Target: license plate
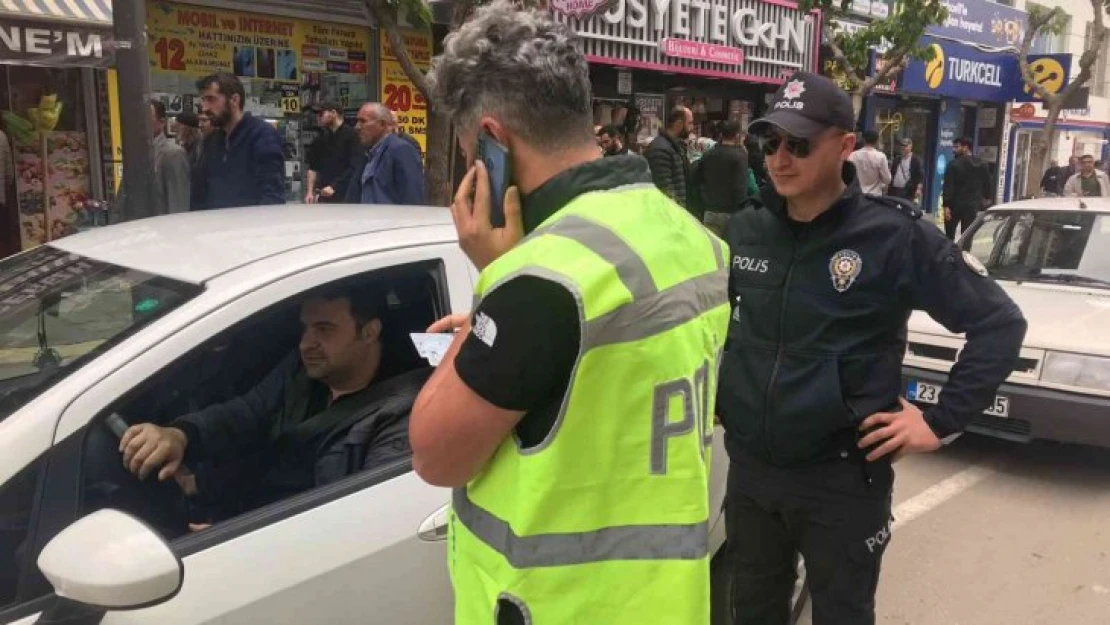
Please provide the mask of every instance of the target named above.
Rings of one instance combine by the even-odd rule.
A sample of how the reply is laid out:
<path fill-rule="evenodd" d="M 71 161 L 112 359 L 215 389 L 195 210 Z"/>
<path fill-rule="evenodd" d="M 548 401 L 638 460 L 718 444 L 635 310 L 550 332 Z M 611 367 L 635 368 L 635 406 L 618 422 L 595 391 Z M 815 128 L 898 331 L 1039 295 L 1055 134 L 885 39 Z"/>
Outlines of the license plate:
<path fill-rule="evenodd" d="M 939 399 L 941 388 L 940 386 L 918 381 L 910 381 L 907 388 L 906 397 L 911 401 L 930 404 L 936 404 Z M 1009 398 L 1002 396 L 996 396 L 991 406 L 984 411 L 985 415 L 1006 419 L 1009 415 Z"/>

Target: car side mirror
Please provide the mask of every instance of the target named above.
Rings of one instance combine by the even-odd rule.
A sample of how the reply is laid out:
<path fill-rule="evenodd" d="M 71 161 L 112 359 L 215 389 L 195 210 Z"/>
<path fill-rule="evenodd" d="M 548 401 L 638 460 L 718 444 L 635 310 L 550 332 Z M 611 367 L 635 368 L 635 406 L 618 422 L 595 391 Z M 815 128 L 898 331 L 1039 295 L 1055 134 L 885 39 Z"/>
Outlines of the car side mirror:
<path fill-rule="evenodd" d="M 37 562 L 41 571 L 53 586 L 58 597 L 89 606 L 111 610 L 137 609 L 161 603 L 175 596 L 183 584 L 184 572 L 183 564 L 164 539 L 148 526 L 131 515 L 112 509 L 103 509 L 88 515 L 70 525 L 51 540 L 42 551 Z"/>

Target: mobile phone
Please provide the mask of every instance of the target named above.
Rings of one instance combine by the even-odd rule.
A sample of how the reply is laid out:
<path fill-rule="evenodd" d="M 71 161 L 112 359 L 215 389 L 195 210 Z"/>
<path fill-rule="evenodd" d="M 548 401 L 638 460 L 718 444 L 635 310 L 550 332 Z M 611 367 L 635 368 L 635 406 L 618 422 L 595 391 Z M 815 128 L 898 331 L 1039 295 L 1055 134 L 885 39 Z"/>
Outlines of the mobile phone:
<path fill-rule="evenodd" d="M 490 218 L 491 226 L 498 228 L 505 226 L 504 200 L 505 194 L 511 183 L 512 176 L 510 159 L 508 149 L 484 129 L 478 135 L 478 157 L 484 164 L 488 173 L 491 198 L 491 209 Z"/>

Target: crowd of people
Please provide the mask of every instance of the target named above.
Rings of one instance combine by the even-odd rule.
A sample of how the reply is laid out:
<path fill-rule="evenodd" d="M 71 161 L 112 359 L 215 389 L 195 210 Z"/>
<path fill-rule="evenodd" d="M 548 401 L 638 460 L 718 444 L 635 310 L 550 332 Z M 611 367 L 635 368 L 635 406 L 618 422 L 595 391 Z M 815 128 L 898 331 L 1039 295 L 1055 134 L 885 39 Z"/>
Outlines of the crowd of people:
<path fill-rule="evenodd" d="M 196 81 L 201 103 L 199 112 L 185 111 L 174 119 L 174 138 L 170 138 L 166 104 L 158 99 L 149 101 L 153 134 L 152 206 L 135 206 L 125 192 L 127 185 L 123 183 L 115 204 L 120 219 L 189 211 L 280 204 L 286 203 L 286 159 L 281 138 L 275 126 L 243 109 L 247 99 L 243 85 L 235 75 L 220 72 Z M 360 107 L 354 127 L 344 123 L 343 107 L 333 101 L 313 107 L 320 133 L 307 152 L 305 203 L 335 203 L 416 205 L 425 203 L 424 170 L 419 144 L 410 136 L 399 131 L 394 114 L 381 103 L 369 102 Z"/>
<path fill-rule="evenodd" d="M 1041 180 L 1041 188 L 1044 193 L 1055 196 L 1076 197 L 1110 197 L 1110 176 L 1105 163 L 1095 159 L 1092 155 L 1072 156 L 1066 166 L 1059 165 L 1056 161 L 1052 161 Z"/>

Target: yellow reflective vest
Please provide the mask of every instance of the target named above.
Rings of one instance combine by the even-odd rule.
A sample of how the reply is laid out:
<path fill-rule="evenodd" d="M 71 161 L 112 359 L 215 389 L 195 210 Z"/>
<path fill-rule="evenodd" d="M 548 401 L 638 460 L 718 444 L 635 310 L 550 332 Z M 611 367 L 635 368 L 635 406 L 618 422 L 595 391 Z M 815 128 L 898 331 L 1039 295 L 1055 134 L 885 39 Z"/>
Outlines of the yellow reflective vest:
<path fill-rule="evenodd" d="M 494 625 L 497 611 L 514 605 L 532 625 L 689 625 L 709 622 L 708 473 L 718 366 L 728 325 L 726 246 L 649 183 L 583 194 L 549 218 L 517 246 L 481 271 L 476 291 L 478 300 L 518 275 L 538 276 L 562 284 L 576 297 L 581 329 L 580 350 L 554 428 L 540 444 L 523 450 L 514 436 L 505 439 L 481 474 L 454 493 L 450 529 L 450 565 L 456 594 L 456 625 Z"/>

